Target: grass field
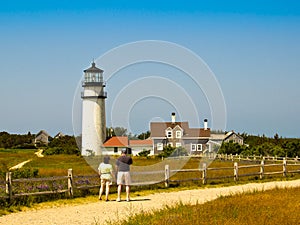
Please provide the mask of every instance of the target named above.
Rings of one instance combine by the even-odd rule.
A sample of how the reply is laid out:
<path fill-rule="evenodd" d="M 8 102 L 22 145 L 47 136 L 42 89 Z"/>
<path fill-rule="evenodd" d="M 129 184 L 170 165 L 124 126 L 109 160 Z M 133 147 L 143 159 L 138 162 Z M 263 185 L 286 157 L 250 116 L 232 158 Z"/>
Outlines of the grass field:
<path fill-rule="evenodd" d="M 0 149 L 0 171 L 4 172 L 0 178 L 3 182 L 5 178 L 3 175 L 11 167 L 17 164 L 30 159 L 32 160 L 23 167 L 28 168 L 33 168 L 38 170 L 38 177 L 66 176 L 68 168 L 72 168 L 75 176 L 96 174 L 97 165 L 102 161 L 102 157 L 95 157 L 87 159 L 80 156 L 72 155 L 58 155 L 46 156 L 39 158 L 34 154 L 36 150 L 28 150 Z M 196 178 L 200 178 L 203 174 L 199 172 L 182 172 L 171 174 L 171 180 L 175 180 L 167 190 L 163 185 L 136 186 L 132 187 L 132 194 L 143 194 L 148 191 L 154 190 L 159 191 L 167 191 L 197 188 L 203 186 L 202 181 L 177 182 L 176 180 L 182 180 Z M 164 165 L 169 164 L 171 170 L 178 167 L 179 161 L 167 159 L 163 160 L 156 158 L 149 158 L 133 157 L 134 164 L 133 165 L 134 170 L 157 170 L 164 170 Z M 202 224 L 201 222 L 185 221 L 188 214 L 194 217 L 210 217 L 204 213 L 214 215 L 212 219 L 203 224 L 229 224 L 224 220 L 219 221 L 219 218 L 226 218 L 224 214 L 220 215 L 216 212 L 212 211 L 214 206 L 209 207 L 209 203 L 207 203 L 208 210 L 201 208 L 203 205 L 195 206 L 186 206 L 190 209 L 183 216 L 184 218 L 181 224 L 191 224 L 189 223 Z M 233 161 L 227 161 L 215 160 L 208 166 L 211 168 L 231 167 L 232 169 L 226 170 L 208 171 L 208 178 L 213 178 L 218 176 L 233 176 Z M 0 215 L 13 211 L 17 210 L 24 205 L 31 206 L 36 200 L 29 198 L 16 204 L 1 204 L 0 211 Z M 231 178 L 212 179 L 208 181 L 206 187 L 218 185 L 222 186 L 233 185 L 237 183 Z M 194 169 L 201 168 L 203 161 L 199 158 L 191 158 L 186 162 L 184 161 L 182 165 L 184 169 Z M 280 174 L 265 177 L 262 181 L 271 180 L 283 180 L 293 178 L 299 178 L 300 174 L 289 175 L 285 178 Z M 250 177 L 241 177 L 238 183 L 245 183 L 259 180 L 259 176 L 254 176 Z M 153 222 L 153 224 L 168 224 L 177 219 L 175 215 L 166 218 L 164 223 Z M 247 169 L 241 169 L 239 173 L 251 173 L 260 171 L 258 167 Z M 254 193 L 249 195 L 246 199 L 262 199 L 267 198 L 263 192 L 261 198 Z M 225 198 L 228 203 L 226 207 L 232 207 L 233 202 L 240 203 L 239 196 L 233 200 Z M 184 211 L 185 206 L 178 205 L 178 209 L 167 209 L 172 210 L 166 214 L 172 213 L 172 211 L 176 212 L 176 210 Z M 240 161 L 238 165 L 259 164 L 259 162 L 252 162 Z M 240 207 L 247 207 L 243 204 L 238 206 L 236 213 L 240 217 L 243 211 L 249 208 L 239 211 Z M 282 170 L 282 164 L 278 163 L 278 168 L 273 168 L 269 167 L 267 171 Z M 56 198 L 47 198 L 46 196 L 36 201 L 43 201 L 52 200 Z M 296 196 L 299 200 L 299 191 L 292 192 L 292 196 Z M 117 188 L 111 188 L 111 194 L 115 194 Z M 96 189 L 89 194 L 97 195 Z M 290 201 L 289 197 L 285 195 L 286 201 Z M 250 223 L 237 223 L 232 224 L 252 224 Z M 112 164 L 117 156 L 112 158 Z M 219 210 L 226 212 L 225 208 Z M 280 196 L 280 190 L 276 190 Z M 214 202 L 217 206 L 220 202 Z M 225 203 L 220 203 L 220 207 Z M 201 215 L 198 215 L 199 211 L 201 211 Z M 160 176 L 164 177 L 164 173 Z M 224 201 L 222 199 L 217 201 Z"/>
<path fill-rule="evenodd" d="M 118 225 L 156 225 L 179 224 L 193 224 L 197 225 L 206 224 L 227 225 L 258 224 L 271 225 L 278 224 L 282 225 L 299 224 L 300 200 L 300 188 L 294 188 L 292 189 L 278 189 L 262 192 L 247 193 L 226 197 L 222 197 L 210 202 L 204 204 L 190 205 L 185 205 L 179 204 L 174 207 L 166 207 L 162 210 L 133 216 L 132 215 L 128 221 L 121 221 Z"/>
<path fill-rule="evenodd" d="M 38 170 L 38 175 L 42 177 L 61 176 L 66 176 L 68 168 L 72 168 L 74 175 L 87 175 L 96 174 L 97 168 L 102 159 L 101 157 L 84 158 L 80 156 L 72 155 L 50 155 L 39 158 L 34 154 L 36 150 L 26 150 L 4 149 L 0 149 L 0 171 L 5 172 L 11 167 L 24 161 L 31 159 L 32 161 L 24 165 L 24 168 L 33 168 Z M 180 161 L 165 159 L 167 160 L 162 161 L 158 158 L 147 158 L 134 157 L 133 163 L 134 171 L 147 171 L 164 170 L 164 164 L 170 164 L 170 170 L 178 168 L 193 169 L 202 168 L 203 159 L 199 158 L 191 158 L 187 161 L 178 160 Z M 209 168 L 232 167 L 232 169 L 226 170 L 208 171 L 207 178 L 213 178 L 223 176 L 233 176 L 233 161 L 228 161 L 214 160 L 209 166 Z M 171 179 L 175 180 L 179 180 L 193 178 L 201 178 L 201 172 L 190 172 L 188 173 L 171 173 Z M 247 173 L 259 172 L 259 167 L 254 167 L 256 168 L 242 169 L 238 170 L 240 174 Z M 264 170 L 271 172 L 275 170 L 282 170 L 282 166 L 279 162 L 277 167 L 269 167 Z M 211 181 L 210 183 L 228 182 L 228 181 L 232 182 L 232 178 L 227 179 L 223 178 L 217 181 Z M 240 178 L 240 181 L 255 180 L 259 179 L 258 176 L 252 178 L 248 177 Z M 259 162 L 250 162 L 240 161 L 239 165 L 255 164 L 259 165 Z M 111 163 L 114 164 L 114 160 L 117 156 L 112 157 Z M 282 177 L 282 175 L 275 175 L 271 177 Z M 180 163 L 183 165 L 178 165 Z"/>

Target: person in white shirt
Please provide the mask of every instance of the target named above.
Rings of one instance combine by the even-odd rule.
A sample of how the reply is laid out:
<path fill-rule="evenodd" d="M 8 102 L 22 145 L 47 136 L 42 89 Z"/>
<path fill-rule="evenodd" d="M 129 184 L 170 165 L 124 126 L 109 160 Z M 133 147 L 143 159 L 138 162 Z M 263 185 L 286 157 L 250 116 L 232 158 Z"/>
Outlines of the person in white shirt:
<path fill-rule="evenodd" d="M 105 156 L 103 162 L 99 165 L 98 169 L 101 181 L 101 184 L 99 192 L 99 200 L 102 200 L 102 195 L 104 191 L 104 185 L 106 186 L 105 193 L 106 198 L 104 199 L 107 201 L 109 201 L 108 197 L 110 189 L 110 187 L 112 184 L 113 176 L 114 176 L 113 172 L 113 168 L 111 164 L 109 162 L 110 158 L 109 156 Z"/>

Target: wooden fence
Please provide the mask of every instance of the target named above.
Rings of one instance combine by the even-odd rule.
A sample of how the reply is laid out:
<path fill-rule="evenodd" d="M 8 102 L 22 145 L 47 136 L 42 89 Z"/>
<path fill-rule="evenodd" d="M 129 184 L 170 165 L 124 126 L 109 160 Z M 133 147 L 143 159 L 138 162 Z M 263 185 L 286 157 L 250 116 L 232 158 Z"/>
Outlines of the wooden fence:
<path fill-rule="evenodd" d="M 251 156 L 246 156 L 235 154 L 215 154 L 214 157 L 216 159 L 224 160 L 241 161 L 254 161 L 258 160 L 271 161 L 281 161 L 285 160 L 288 162 L 300 162 L 300 158 L 297 156 L 293 158 L 287 157 L 269 156 L 255 156 L 257 155 Z"/>
<path fill-rule="evenodd" d="M 300 173 L 300 164 L 298 159 L 284 159 L 278 162 L 278 158 L 276 163 L 266 163 L 268 159 L 262 158 L 259 164 L 244 165 L 240 165 L 237 161 L 233 163 L 233 166 L 227 167 L 209 168 L 206 163 L 203 163 L 201 168 L 195 169 L 180 169 L 172 170 L 169 165 L 165 165 L 164 170 L 156 171 L 150 171 L 130 172 L 133 174 L 145 175 L 150 174 L 164 174 L 164 180 L 160 181 L 134 182 L 131 184 L 136 186 L 149 185 L 164 183 L 165 187 L 169 187 L 171 182 L 201 181 L 202 184 L 207 184 L 208 180 L 229 178 L 237 182 L 241 177 L 252 176 L 257 176 L 261 179 L 268 175 L 280 174 L 284 177 L 286 177 L 288 173 Z M 17 197 L 24 196 L 42 195 L 60 193 L 67 193 L 69 197 L 73 197 L 74 193 L 74 190 L 98 188 L 100 182 L 98 174 L 87 176 L 73 176 L 73 169 L 69 169 L 67 175 L 67 176 L 44 178 L 16 179 L 12 179 L 12 172 L 6 172 L 5 189 L 6 196 L 0 196 L 0 198 L 7 198 L 10 200 Z M 13 193 L 13 186 L 26 182 L 56 182 L 62 180 L 67 183 L 67 188 L 61 189 L 42 191 L 27 193 Z M 199 174 L 199 176 L 188 179 L 175 180 L 169 175 L 177 173 L 192 173 Z M 96 179 L 96 184 L 82 183 L 84 184 L 75 184 L 74 179 Z M 231 175 L 218 176 L 213 177 L 207 176 L 215 171 L 226 171 L 228 169 Z M 257 168 L 257 171 L 248 173 L 240 173 L 240 170 L 250 169 L 251 168 Z M 269 168 L 273 166 L 276 171 L 266 172 L 266 168 Z M 231 160 L 230 156 L 226 158 Z M 277 168 L 281 166 L 281 170 Z M 240 160 L 244 160 L 241 157 Z"/>

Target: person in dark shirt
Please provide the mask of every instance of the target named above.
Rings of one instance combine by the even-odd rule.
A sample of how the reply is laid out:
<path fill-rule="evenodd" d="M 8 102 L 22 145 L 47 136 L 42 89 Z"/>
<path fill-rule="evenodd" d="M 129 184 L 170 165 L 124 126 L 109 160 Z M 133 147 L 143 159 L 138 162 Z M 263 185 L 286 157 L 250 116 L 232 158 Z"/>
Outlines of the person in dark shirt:
<path fill-rule="evenodd" d="M 130 186 L 131 182 L 130 169 L 130 165 L 133 163 L 132 158 L 126 155 L 126 149 L 125 147 L 122 151 L 121 156 L 117 159 L 116 163 L 117 171 L 118 171 L 117 175 L 118 195 L 117 199 L 116 201 L 120 202 L 121 200 L 121 193 L 122 185 L 125 185 L 126 187 L 126 201 L 130 201 Z"/>

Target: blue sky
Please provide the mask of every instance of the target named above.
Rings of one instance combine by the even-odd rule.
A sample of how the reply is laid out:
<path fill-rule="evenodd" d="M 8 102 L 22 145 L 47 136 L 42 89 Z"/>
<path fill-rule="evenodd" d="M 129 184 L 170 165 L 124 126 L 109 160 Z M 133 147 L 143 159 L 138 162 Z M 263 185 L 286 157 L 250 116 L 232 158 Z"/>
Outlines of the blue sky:
<path fill-rule="evenodd" d="M 293 1 L 165 1 L 78 1 L 36 1 L 6 1 L 1 3 L 0 12 L 0 74 L 1 78 L 0 93 L 0 130 L 16 133 L 37 132 L 43 128 L 53 135 L 61 131 L 72 135 L 72 107 L 74 94 L 82 75 L 82 71 L 88 67 L 93 58 L 97 58 L 111 49 L 126 43 L 143 40 L 161 40 L 176 43 L 189 49 L 201 57 L 214 73 L 223 92 L 227 111 L 227 121 L 226 130 L 235 130 L 239 132 L 272 136 L 276 133 L 284 137 L 300 137 L 300 91 L 299 87 L 300 79 L 300 3 Z M 167 120 L 172 107 L 165 106 L 166 110 L 152 110 L 145 108 L 144 102 L 132 110 L 133 114 L 131 117 L 134 134 L 148 130 L 146 114 L 149 118 L 158 117 Z M 118 85 L 129 83 L 135 78 L 126 75 L 124 70 L 124 75 L 117 76 L 108 83 L 107 113 L 109 113 Z M 205 109 L 199 113 L 209 117 Z M 154 100 L 152 104 L 163 104 Z M 182 118 L 187 121 L 193 118 Z"/>

